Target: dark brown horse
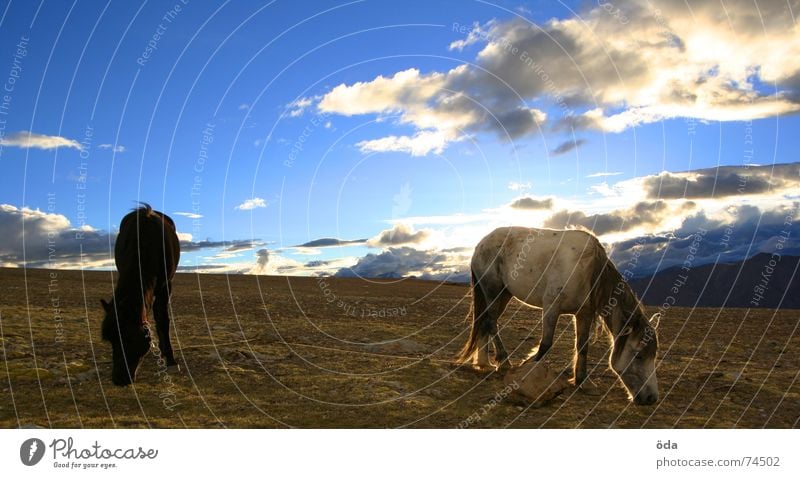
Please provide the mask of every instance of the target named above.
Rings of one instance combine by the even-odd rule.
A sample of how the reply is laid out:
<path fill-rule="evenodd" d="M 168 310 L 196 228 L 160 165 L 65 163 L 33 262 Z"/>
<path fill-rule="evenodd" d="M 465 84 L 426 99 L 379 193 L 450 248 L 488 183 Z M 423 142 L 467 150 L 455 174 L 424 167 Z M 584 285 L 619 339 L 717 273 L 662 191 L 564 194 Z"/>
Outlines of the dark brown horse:
<path fill-rule="evenodd" d="M 102 324 L 102 338 L 112 344 L 112 380 L 115 385 L 124 386 L 131 384 L 135 379 L 138 366 L 150 348 L 151 340 L 147 326 L 148 311 L 153 307 L 161 355 L 167 366 L 176 365 L 169 337 L 170 318 L 169 305 L 173 279 L 179 261 L 180 251 L 179 241 L 173 220 L 161 212 L 155 211 L 146 203 L 124 216 L 121 222 L 115 245 L 115 261 L 119 275 L 111 302 L 101 301 L 106 314 Z"/>

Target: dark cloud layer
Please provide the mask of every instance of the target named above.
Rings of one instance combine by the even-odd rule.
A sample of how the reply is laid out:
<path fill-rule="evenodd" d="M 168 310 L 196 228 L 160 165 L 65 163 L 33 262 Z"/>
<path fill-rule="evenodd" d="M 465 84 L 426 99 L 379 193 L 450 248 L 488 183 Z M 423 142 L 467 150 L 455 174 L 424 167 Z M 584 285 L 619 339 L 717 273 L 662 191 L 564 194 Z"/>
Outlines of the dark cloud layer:
<path fill-rule="evenodd" d="M 510 205 L 511 208 L 520 209 L 530 210 L 551 209 L 553 206 L 553 198 L 538 199 L 530 197 L 524 197 L 513 201 Z"/>
<path fill-rule="evenodd" d="M 734 262 L 742 260 L 761 252 L 777 252 L 787 255 L 800 255 L 800 221 L 797 217 L 798 205 L 780 210 L 765 212 L 754 206 L 741 206 L 732 210 L 731 219 L 726 221 L 709 219 L 703 212 L 687 217 L 680 228 L 673 233 L 645 236 L 617 243 L 612 246 L 611 258 L 621 270 L 629 270 L 637 277 L 650 275 L 658 271 L 687 263 L 692 267 L 715 262 Z"/>
<path fill-rule="evenodd" d="M 354 266 L 341 269 L 336 273 L 335 277 L 395 278 L 408 277 L 412 276 L 425 279 L 456 281 L 468 280 L 468 265 L 452 264 L 450 256 L 441 252 L 431 251 L 423 251 L 407 247 L 399 248 L 391 248 L 379 254 L 369 254 L 359 259 Z"/>
<path fill-rule="evenodd" d="M 319 239 L 313 240 L 300 245 L 293 247 L 315 248 L 332 247 L 350 245 L 367 243 L 367 239 L 349 240 L 343 240 L 335 238 L 321 238 Z"/>
<path fill-rule="evenodd" d="M 656 176 L 649 176 L 644 179 L 643 186 L 649 198 L 673 199 L 678 198 L 719 198 L 729 196 L 766 193 L 772 189 L 779 189 L 791 187 L 800 187 L 800 163 L 790 163 L 764 166 L 724 166 L 713 168 L 697 170 L 690 173 L 670 173 L 666 172 Z"/>
<path fill-rule="evenodd" d="M 556 213 L 545 221 L 545 227 L 560 229 L 572 227 L 580 227 L 592 231 L 596 236 L 614 232 L 623 232 L 642 225 L 657 225 L 664 219 L 664 215 L 670 208 L 665 201 L 659 200 L 657 201 L 646 201 L 640 202 L 627 209 L 620 209 L 606 213 L 587 215 L 581 211 L 573 211 L 563 210 Z M 686 210 L 693 207 L 693 203 L 688 203 L 683 206 Z"/>
<path fill-rule="evenodd" d="M 114 263 L 114 245 L 116 238 L 116 233 L 93 229 L 88 227 L 78 229 L 71 226 L 67 218 L 63 215 L 7 205 L 0 205 L 0 264 L 34 267 L 54 266 L 59 267 L 111 267 Z M 220 241 L 205 240 L 197 242 L 181 241 L 181 251 L 185 252 L 216 248 L 225 248 L 229 251 L 241 250 L 254 247 L 259 242 L 250 240 Z"/>
<path fill-rule="evenodd" d="M 555 148 L 551 151 L 551 155 L 556 156 L 564 154 L 573 150 L 585 144 L 585 140 L 581 139 L 575 140 L 569 140 L 564 142 L 560 144 Z"/>

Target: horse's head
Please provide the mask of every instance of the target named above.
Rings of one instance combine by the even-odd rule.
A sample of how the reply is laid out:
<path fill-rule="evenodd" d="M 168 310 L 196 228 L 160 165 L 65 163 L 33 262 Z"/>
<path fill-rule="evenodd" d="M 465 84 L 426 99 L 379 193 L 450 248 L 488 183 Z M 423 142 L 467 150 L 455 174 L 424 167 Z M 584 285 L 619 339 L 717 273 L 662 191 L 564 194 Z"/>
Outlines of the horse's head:
<path fill-rule="evenodd" d="M 652 405 L 658 400 L 658 384 L 656 376 L 656 355 L 658 346 L 657 331 L 657 325 L 661 314 L 655 313 L 649 321 L 640 307 L 636 307 L 632 313 L 627 314 L 630 318 L 622 329 L 614 338 L 614 345 L 610 359 L 611 368 L 619 377 L 633 402 L 638 405 Z"/>
<path fill-rule="evenodd" d="M 119 386 L 126 386 L 132 383 L 135 379 L 138 366 L 150 347 L 150 338 L 141 319 L 142 310 L 128 310 L 113 300 L 109 303 L 101 299 L 101 303 L 105 311 L 105 317 L 102 324 L 102 338 L 110 342 L 112 347 L 112 382 Z"/>

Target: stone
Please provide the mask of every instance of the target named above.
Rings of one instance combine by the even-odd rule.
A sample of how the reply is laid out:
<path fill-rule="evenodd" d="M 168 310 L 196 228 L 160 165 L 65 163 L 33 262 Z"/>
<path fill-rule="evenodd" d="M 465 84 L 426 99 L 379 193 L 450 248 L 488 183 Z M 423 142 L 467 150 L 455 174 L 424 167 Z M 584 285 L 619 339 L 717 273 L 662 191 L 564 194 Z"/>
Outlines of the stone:
<path fill-rule="evenodd" d="M 550 401 L 571 386 L 566 376 L 554 370 L 544 361 L 535 362 L 531 360 L 511 369 L 504 377 L 504 385 L 511 390 L 510 398 L 524 403 L 528 405 L 540 406 Z"/>

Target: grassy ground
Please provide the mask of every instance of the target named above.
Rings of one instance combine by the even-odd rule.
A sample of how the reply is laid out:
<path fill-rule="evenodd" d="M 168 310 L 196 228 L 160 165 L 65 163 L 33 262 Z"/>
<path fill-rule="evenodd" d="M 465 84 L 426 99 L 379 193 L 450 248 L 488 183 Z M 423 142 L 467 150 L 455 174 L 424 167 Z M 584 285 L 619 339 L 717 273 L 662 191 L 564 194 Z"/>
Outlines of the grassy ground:
<path fill-rule="evenodd" d="M 450 360 L 466 338 L 467 287 L 412 280 L 367 282 L 362 280 L 180 274 L 175 284 L 173 341 L 182 372 L 158 376 L 155 356 L 147 356 L 134 387 L 118 388 L 110 383 L 110 347 L 98 338 L 102 315 L 98 300 L 111 294 L 111 272 L 56 271 L 0 269 L 0 427 L 457 427 L 628 427 L 797 427 L 800 414 L 800 328 L 800 311 L 725 309 L 672 309 L 661 322 L 658 376 L 662 399 L 654 407 L 632 407 L 607 365 L 608 346 L 605 339 L 593 344 L 589 359 L 594 392 L 570 391 L 541 408 L 529 408 L 503 400 L 492 406 L 493 397 L 504 388 L 500 374 L 480 374 L 452 364 Z M 513 351 L 512 359 L 520 360 L 538 341 L 541 313 L 513 301 L 500 323 L 504 342 Z M 567 368 L 572 358 L 573 332 L 566 316 L 560 322 L 550 362 Z"/>

